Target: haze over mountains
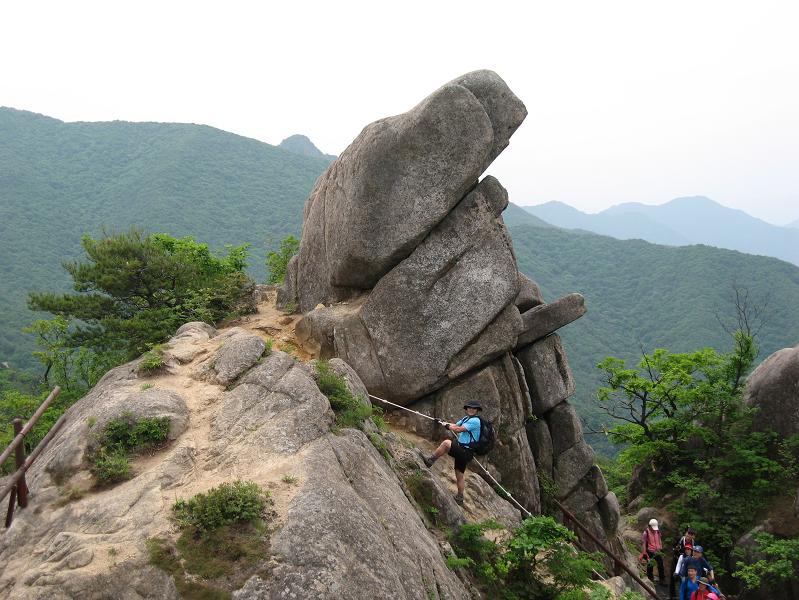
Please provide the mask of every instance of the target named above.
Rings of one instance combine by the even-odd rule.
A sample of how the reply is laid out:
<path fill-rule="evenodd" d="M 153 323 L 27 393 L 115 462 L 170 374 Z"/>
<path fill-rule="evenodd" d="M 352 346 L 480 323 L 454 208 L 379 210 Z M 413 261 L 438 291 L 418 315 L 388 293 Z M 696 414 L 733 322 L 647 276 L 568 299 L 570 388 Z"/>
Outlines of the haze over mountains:
<path fill-rule="evenodd" d="M 14 367 L 35 368 L 33 340 L 19 330 L 39 316 L 25 308 L 28 290 L 67 290 L 71 282 L 60 263 L 81 257 L 80 238 L 85 233 L 98 237 L 106 229 L 119 232 L 133 225 L 178 236 L 191 235 L 219 250 L 226 244 L 251 243 L 250 273 L 263 281 L 265 253 L 287 234 L 300 234 L 303 205 L 314 183 L 331 161 L 303 136 L 292 136 L 278 147 L 202 125 L 128 122 L 69 123 L 28 112 L 0 107 L 0 363 L 7 361 Z M 641 342 L 647 350 L 660 346 L 680 351 L 711 345 L 724 352 L 729 349 L 726 336 L 716 320 L 715 313 L 732 314 L 729 300 L 732 282 L 750 289 L 756 299 L 771 293 L 767 323 L 760 335 L 761 359 L 776 350 L 799 343 L 799 320 L 794 315 L 799 302 L 799 268 L 780 260 L 705 246 L 673 247 L 552 227 L 544 214 L 536 216 L 512 204 L 502 213 L 513 237 L 520 269 L 539 283 L 548 302 L 573 290 L 585 294 L 589 314 L 562 331 L 577 384 L 575 404 L 595 425 L 600 421 L 592 397 L 597 385 L 596 364 L 608 354 L 635 360 Z M 671 230 L 690 242 L 693 229 L 674 225 Z M 647 222 L 653 231 L 666 231 L 652 215 Z M 629 222 L 645 222 L 639 212 Z M 663 236 L 662 241 L 672 244 L 674 238 Z"/>
<path fill-rule="evenodd" d="M 562 202 L 549 202 L 535 206 L 524 206 L 525 210 L 556 226 L 568 229 L 581 229 L 622 239 L 641 239 L 655 243 L 670 245 L 702 244 L 741 251 L 751 254 L 771 256 L 799 265 L 799 221 L 784 227 L 772 225 L 738 210 L 725 207 L 703 196 L 677 198 L 664 204 L 655 206 L 638 203 L 626 203 L 613 206 L 596 214 L 584 213 Z"/>

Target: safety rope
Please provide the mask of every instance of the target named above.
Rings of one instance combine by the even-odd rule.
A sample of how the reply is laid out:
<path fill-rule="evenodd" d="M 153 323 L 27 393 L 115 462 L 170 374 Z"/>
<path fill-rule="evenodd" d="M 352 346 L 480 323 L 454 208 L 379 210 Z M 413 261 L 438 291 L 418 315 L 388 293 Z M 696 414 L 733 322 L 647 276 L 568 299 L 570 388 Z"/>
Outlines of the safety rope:
<path fill-rule="evenodd" d="M 529 517 L 533 516 L 531 512 L 518 502 L 491 474 L 486 467 L 479 462 L 476 458 L 473 458 L 474 462 L 481 468 L 488 478 L 492 481 L 494 485 L 498 487 L 505 496 L 511 500 L 513 504 Z M 379 397 L 369 394 L 370 397 L 381 402 L 398 408 L 436 422 L 437 423 L 442 422 L 438 419 L 422 413 L 394 403 Z"/>
<path fill-rule="evenodd" d="M 555 505 L 563 512 L 565 517 L 571 520 L 586 533 L 586 534 L 606 555 L 613 559 L 616 565 L 620 567 L 626 572 L 650 595 L 654 598 L 659 598 L 656 592 L 651 588 L 635 573 L 626 564 L 623 560 L 617 557 L 564 507 L 554 496 L 552 499 Z M 481 468 L 486 475 L 513 503 L 517 507 L 525 514 L 529 517 L 534 516 L 512 496 L 491 474 L 475 457 L 474 462 Z M 441 420 L 373 395 L 369 394 L 370 397 L 378 401 L 433 421 L 437 423 L 441 423 Z M 594 571 L 603 581 L 604 577 Z"/>

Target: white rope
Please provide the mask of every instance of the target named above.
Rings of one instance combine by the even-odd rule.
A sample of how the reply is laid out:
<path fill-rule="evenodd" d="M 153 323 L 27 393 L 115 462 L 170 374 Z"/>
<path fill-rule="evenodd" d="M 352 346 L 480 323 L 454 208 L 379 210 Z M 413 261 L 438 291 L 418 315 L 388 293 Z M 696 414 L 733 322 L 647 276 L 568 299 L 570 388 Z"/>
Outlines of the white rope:
<path fill-rule="evenodd" d="M 512 496 L 491 474 L 476 458 L 473 458 L 474 462 L 479 466 L 493 483 L 522 511 L 529 517 L 534 516 Z M 386 400 L 382 398 L 369 394 L 370 397 L 374 399 L 406 411 L 437 422 L 440 422 L 440 420 L 430 416 Z"/>

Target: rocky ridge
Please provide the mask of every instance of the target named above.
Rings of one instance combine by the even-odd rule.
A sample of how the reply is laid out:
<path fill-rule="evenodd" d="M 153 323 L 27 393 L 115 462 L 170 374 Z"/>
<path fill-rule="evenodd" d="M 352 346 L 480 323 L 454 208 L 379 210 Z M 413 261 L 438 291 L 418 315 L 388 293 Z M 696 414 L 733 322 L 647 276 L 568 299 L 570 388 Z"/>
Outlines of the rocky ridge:
<path fill-rule="evenodd" d="M 566 507 L 580 514 L 592 533 L 622 556 L 626 554 L 618 535 L 619 505 L 594 462 L 594 453 L 583 438 L 580 421 L 567 399 L 574 391 L 574 383 L 558 329 L 586 313 L 584 297 L 574 293 L 546 304 L 536 283 L 518 272 L 513 245 L 502 218 L 509 196 L 495 177 L 479 177 L 504 148 L 527 114 L 526 108 L 496 73 L 477 70 L 445 84 L 408 112 L 369 124 L 316 184 L 305 206 L 302 241 L 298 255 L 290 262 L 286 281 L 277 298 L 282 306 L 296 305 L 304 315 L 297 327 L 298 341 L 324 358 L 339 357 L 352 366 L 371 393 L 444 420 L 459 418 L 465 400 L 480 400 L 498 432 L 498 445 L 488 458 L 491 471 L 533 514 L 541 513 L 543 488 L 552 488 Z M 428 439 L 442 438 L 431 422 L 403 415 L 402 422 Z M 593 542 L 580 533 L 582 545 L 593 550 Z"/>
<path fill-rule="evenodd" d="M 57 600 L 69 598 L 158 599 L 180 597 L 171 576 L 148 564 L 148 539 L 174 539 L 178 533 L 170 516 L 173 502 L 235 479 L 254 481 L 271 492 L 270 540 L 259 569 L 269 576 L 254 575 L 234 591 L 234 598 L 473 598 L 471 591 L 446 565 L 447 544 L 429 521 L 430 513 L 414 501 L 405 479 L 411 474 L 420 475 L 424 469 L 416 443 L 429 452 L 433 445 L 410 435 L 333 428 L 335 414 L 315 383 L 312 364 L 297 359 L 293 331 L 296 318 L 286 318 L 274 309 L 274 298 L 237 326 L 218 331 L 202 323 L 185 324 L 167 344 L 165 368 L 153 375 L 140 372 L 137 361 L 112 369 L 87 396 L 68 410 L 66 424 L 29 472 L 30 508 L 18 511 L 12 526 L 0 538 L 0 593 L 4 598 Z M 169 417 L 169 445 L 160 451 L 134 459 L 134 478 L 111 487 L 97 488 L 88 470 L 87 453 L 97 432 L 110 420 L 130 412 L 135 418 Z M 476 475 L 469 476 L 470 497 L 463 509 L 454 504 L 452 469 L 442 465 L 438 478 L 425 474 L 422 482 L 437 507 L 440 523 L 451 526 L 492 517 L 512 527 L 520 521 L 517 511 Z M 365 389 L 355 373 L 341 361 L 330 361 L 356 395 Z M 274 344 L 271 352 L 263 353 L 268 339 Z"/>

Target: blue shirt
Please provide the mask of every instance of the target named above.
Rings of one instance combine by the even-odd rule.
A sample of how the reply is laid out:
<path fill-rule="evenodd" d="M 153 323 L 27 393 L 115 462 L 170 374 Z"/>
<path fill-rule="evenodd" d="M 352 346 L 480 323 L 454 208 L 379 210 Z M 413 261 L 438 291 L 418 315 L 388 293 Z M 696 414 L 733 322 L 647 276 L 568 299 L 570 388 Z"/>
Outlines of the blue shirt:
<path fill-rule="evenodd" d="M 460 432 L 458 436 L 458 442 L 462 445 L 467 445 L 476 441 L 479 440 L 481 426 L 480 419 L 476 416 L 471 417 L 467 416 L 459 420 L 456 425 L 467 427 L 467 431 Z"/>

